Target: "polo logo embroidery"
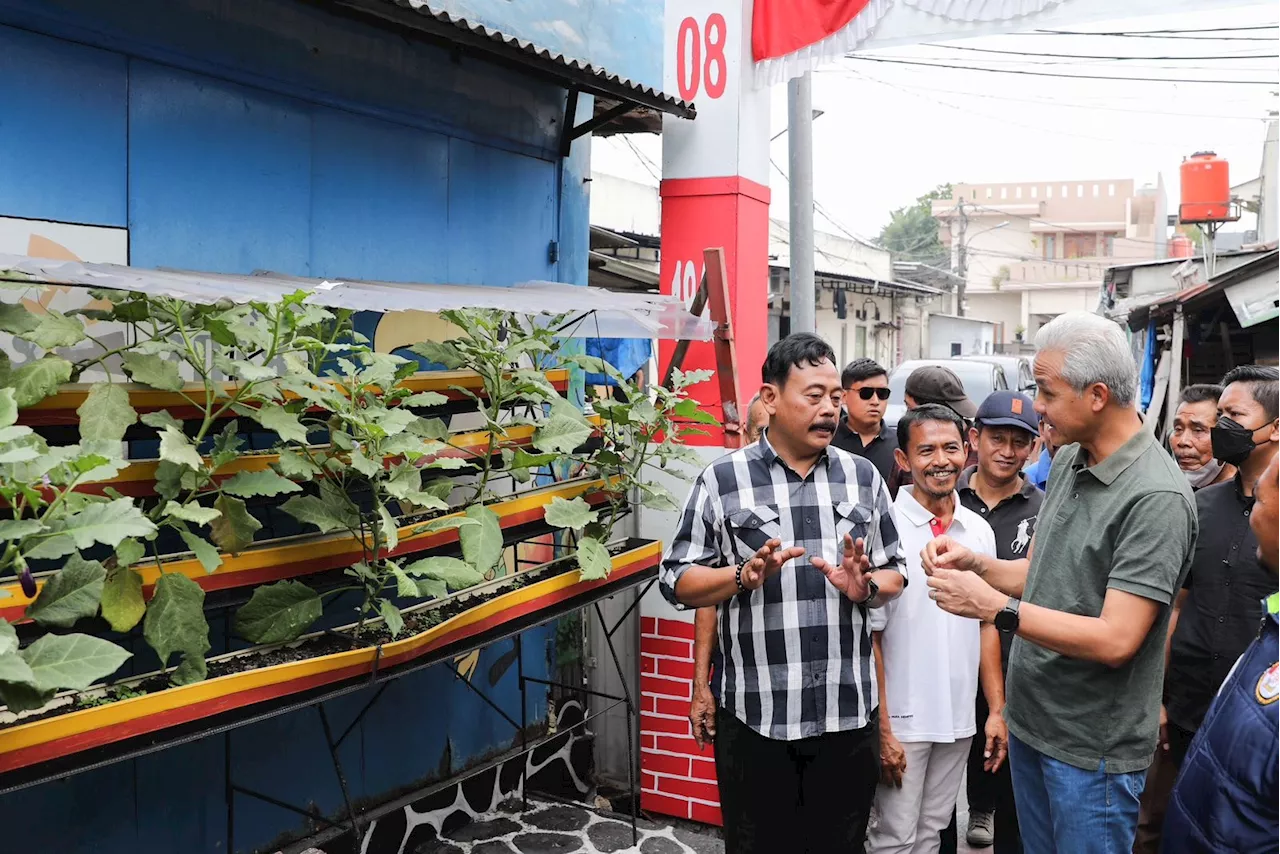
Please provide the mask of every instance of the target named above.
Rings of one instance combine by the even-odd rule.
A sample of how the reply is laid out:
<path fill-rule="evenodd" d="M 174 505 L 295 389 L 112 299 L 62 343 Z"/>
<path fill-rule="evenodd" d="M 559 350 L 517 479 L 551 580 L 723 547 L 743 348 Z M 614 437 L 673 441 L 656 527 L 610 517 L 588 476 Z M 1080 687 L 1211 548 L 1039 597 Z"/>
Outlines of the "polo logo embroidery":
<path fill-rule="evenodd" d="M 1280 695 L 1280 663 L 1274 663 L 1262 674 L 1257 683 L 1255 693 L 1256 700 L 1262 705 L 1269 705 L 1275 702 Z"/>
<path fill-rule="evenodd" d="M 1022 400 L 1015 397 L 1011 401 L 1011 406 L 1012 414 L 1018 415 L 1022 414 L 1023 406 Z"/>
<path fill-rule="evenodd" d="M 1016 554 L 1022 554 L 1029 547 L 1033 534 L 1033 526 L 1036 520 L 1036 515 L 1022 519 L 1019 523 L 1016 536 L 1011 545 L 1011 550 Z"/>

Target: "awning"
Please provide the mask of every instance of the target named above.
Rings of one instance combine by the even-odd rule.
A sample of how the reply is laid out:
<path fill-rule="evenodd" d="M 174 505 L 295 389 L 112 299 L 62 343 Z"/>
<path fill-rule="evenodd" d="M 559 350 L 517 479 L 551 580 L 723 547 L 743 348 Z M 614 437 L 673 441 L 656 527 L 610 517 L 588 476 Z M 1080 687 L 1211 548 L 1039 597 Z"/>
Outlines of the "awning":
<path fill-rule="evenodd" d="M 692 316 L 679 298 L 649 293 L 620 293 L 545 281 L 522 282 L 511 287 L 446 284 L 419 284 L 293 277 L 269 272 L 241 275 L 163 269 L 155 270 L 120 265 L 76 262 L 0 254 L 0 281 L 120 290 L 181 299 L 204 306 L 225 298 L 242 305 L 251 301 L 274 303 L 299 290 L 310 291 L 307 302 L 331 308 L 381 312 L 410 311 L 436 312 L 447 309 L 493 308 L 531 316 L 571 315 L 559 334 L 575 338 L 647 338 L 710 341 L 716 326 L 706 318 Z"/>
<path fill-rule="evenodd" d="M 569 116 L 575 113 L 578 93 L 595 96 L 593 118 L 571 128 L 566 121 L 562 151 L 567 154 L 567 143 L 587 133 L 605 136 L 618 133 L 660 132 L 662 113 L 692 120 L 696 114 L 694 105 L 586 62 L 557 53 L 528 41 L 455 16 L 425 0 L 328 0 L 327 4 L 364 19 L 388 22 L 465 55 L 471 55 L 560 85 L 569 90 Z"/>

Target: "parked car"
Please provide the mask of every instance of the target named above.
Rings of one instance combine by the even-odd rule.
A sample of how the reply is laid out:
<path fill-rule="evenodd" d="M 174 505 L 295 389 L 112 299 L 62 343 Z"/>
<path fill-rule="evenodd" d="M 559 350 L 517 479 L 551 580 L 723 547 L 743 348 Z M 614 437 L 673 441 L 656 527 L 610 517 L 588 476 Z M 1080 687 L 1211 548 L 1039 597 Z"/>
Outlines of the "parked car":
<path fill-rule="evenodd" d="M 1031 358 L 1027 356 L 997 355 L 973 355 L 960 357 L 965 360 L 982 361 L 1000 365 L 1011 388 L 1034 397 L 1035 391 L 1035 382 L 1033 374 Z"/>
<path fill-rule="evenodd" d="M 885 424 L 893 429 L 906 409 L 904 394 L 906 381 L 910 374 L 918 368 L 929 365 L 939 365 L 950 369 L 957 375 L 964 387 L 967 396 L 978 406 L 993 391 L 1010 389 L 1003 366 L 990 362 L 958 358 L 954 359 L 935 359 L 909 360 L 898 365 L 889 376 L 890 397 L 885 412 Z"/>

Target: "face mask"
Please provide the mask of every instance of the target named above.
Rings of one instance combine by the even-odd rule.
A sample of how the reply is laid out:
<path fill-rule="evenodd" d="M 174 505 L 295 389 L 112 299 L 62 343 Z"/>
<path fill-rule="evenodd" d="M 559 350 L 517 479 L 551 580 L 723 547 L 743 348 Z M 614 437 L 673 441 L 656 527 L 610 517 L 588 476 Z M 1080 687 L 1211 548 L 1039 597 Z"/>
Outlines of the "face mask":
<path fill-rule="evenodd" d="M 1212 451 L 1216 459 L 1232 465 L 1240 465 L 1247 459 L 1256 446 L 1252 436 L 1259 428 L 1249 429 L 1226 417 L 1221 417 L 1211 431 Z"/>
<path fill-rule="evenodd" d="M 1193 489 L 1198 489 L 1213 483 L 1222 471 L 1224 463 L 1217 459 L 1213 459 L 1208 463 L 1196 470 L 1190 471 L 1183 471 Z"/>

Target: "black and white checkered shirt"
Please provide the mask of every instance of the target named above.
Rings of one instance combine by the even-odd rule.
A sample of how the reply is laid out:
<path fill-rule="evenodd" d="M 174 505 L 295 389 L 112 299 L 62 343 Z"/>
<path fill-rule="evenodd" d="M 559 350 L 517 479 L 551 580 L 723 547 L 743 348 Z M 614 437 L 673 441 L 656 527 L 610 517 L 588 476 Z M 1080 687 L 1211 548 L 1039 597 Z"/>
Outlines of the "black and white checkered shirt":
<path fill-rule="evenodd" d="M 719 694 L 723 707 L 752 729 L 768 738 L 791 740 L 864 727 L 878 704 L 868 613 L 834 588 L 809 559 L 817 554 L 833 564 L 841 561 L 843 534 L 864 538 L 872 567 L 903 572 L 903 560 L 888 490 L 876 468 L 867 460 L 831 446 L 806 477 L 800 477 L 774 451 L 766 438 L 712 462 L 695 482 L 662 566 L 659 585 L 666 598 L 680 608 L 674 591 L 679 578 L 692 566 L 727 567 L 749 558 L 772 537 L 807 551 L 757 590 L 739 594 L 718 606 L 720 651 Z"/>

